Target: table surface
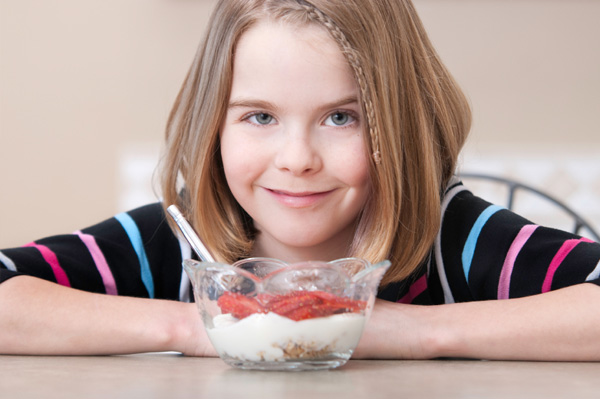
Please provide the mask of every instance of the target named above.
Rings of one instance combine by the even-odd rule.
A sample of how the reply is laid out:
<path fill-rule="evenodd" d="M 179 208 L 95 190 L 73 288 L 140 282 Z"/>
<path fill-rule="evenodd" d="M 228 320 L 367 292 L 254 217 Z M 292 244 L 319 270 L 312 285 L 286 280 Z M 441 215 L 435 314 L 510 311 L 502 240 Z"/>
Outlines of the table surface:
<path fill-rule="evenodd" d="M 54 356 L 0 356 L 0 398 L 111 398 L 262 398 L 330 398 L 334 397 L 359 398 L 545 398 L 597 398 L 600 363 L 504 362 L 469 360 L 393 361 L 352 360 L 340 368 L 326 371 L 282 372 L 250 371 L 231 368 L 217 358 L 191 358 L 172 353 L 158 353 L 122 356 Z"/>

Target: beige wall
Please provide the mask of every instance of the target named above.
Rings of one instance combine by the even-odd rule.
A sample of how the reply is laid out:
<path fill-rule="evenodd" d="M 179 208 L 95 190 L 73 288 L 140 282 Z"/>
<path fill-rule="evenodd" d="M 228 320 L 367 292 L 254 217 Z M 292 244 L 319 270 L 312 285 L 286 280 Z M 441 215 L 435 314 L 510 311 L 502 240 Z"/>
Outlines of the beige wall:
<path fill-rule="evenodd" d="M 0 0 L 0 248 L 20 244 L 50 234 L 69 232 L 110 216 L 130 204 L 148 199 L 134 194 L 150 187 L 151 164 L 156 160 L 166 117 L 189 64 L 214 0 Z M 465 168 L 499 152 L 494 147 L 516 147 L 524 160 L 531 151 L 550 164 L 566 150 L 566 159 L 583 158 L 596 165 L 600 155 L 600 46 L 596 43 L 600 37 L 600 2 L 593 0 L 414 0 L 436 46 L 473 103 L 475 121 L 472 140 L 465 153 Z M 502 151 L 498 162 L 509 162 L 510 151 Z M 590 183 L 600 186 L 600 170 Z M 131 191 L 129 202 L 122 197 Z"/>
<path fill-rule="evenodd" d="M 190 63 L 214 1 L 183 0 L 0 0 L 0 129 L 0 248 L 25 242 L 45 235 L 72 231 L 104 219 L 117 212 L 119 183 L 118 172 L 119 159 L 124 148 L 145 148 L 161 141 L 166 117 Z"/>

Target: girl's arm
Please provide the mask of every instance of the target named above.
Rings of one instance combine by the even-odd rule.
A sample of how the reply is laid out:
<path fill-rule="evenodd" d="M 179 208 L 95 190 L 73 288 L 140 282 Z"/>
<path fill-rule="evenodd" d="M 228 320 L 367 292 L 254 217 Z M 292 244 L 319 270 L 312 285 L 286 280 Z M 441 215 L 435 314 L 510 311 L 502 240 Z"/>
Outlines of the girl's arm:
<path fill-rule="evenodd" d="M 205 356 L 217 356 L 206 336 L 195 304 L 164 300 L 148 299 L 90 293 L 65 287 L 30 276 L 16 276 L 0 285 L 0 354 L 67 355 L 102 354 L 119 354 L 155 351 L 178 351 L 188 355 Z"/>
<path fill-rule="evenodd" d="M 546 293 L 517 299 L 483 301 L 430 306 L 405 305 L 378 300 L 355 355 L 360 358 L 413 358 L 459 357 L 489 359 L 578 361 L 600 361 L 600 341 L 597 336 L 600 329 L 600 287 L 592 284 L 581 284 Z"/>

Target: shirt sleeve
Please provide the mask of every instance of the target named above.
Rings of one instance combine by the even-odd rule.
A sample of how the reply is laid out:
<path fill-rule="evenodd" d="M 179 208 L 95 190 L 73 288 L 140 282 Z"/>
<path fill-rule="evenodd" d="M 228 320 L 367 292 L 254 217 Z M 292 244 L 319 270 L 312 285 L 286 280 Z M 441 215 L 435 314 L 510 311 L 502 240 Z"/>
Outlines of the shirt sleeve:
<path fill-rule="evenodd" d="M 186 252 L 184 248 L 168 226 L 161 204 L 156 203 L 123 213 L 95 225 L 70 234 L 58 235 L 38 240 L 20 247 L 0 251 L 0 283 L 18 275 L 28 275 L 37 277 L 66 286 L 92 292 L 119 295 L 154 298 L 179 299 L 182 283 L 185 278 L 181 265 L 182 260 Z"/>
<path fill-rule="evenodd" d="M 431 285 L 439 288 L 435 302 L 442 303 L 495 299 L 505 299 L 532 295 L 586 282 L 600 285 L 600 245 L 592 240 L 563 231 L 538 225 L 502 207 L 495 205 L 475 196 L 460 183 L 449 189 L 444 200 L 442 226 L 436 241 L 430 268 Z"/>

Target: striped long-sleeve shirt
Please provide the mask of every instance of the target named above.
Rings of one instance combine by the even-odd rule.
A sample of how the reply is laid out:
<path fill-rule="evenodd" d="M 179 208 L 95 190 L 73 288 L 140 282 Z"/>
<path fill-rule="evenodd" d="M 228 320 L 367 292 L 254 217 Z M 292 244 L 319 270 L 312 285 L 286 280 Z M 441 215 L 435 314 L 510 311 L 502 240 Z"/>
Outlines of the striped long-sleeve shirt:
<path fill-rule="evenodd" d="M 461 184 L 457 182 L 448 188 L 442 203 L 442 221 L 441 228 L 427 260 L 410 279 L 383 287 L 378 294 L 380 298 L 404 303 L 435 304 L 492 299 L 503 299 L 531 295 L 585 282 L 600 284 L 600 244 L 569 233 L 536 225 L 510 211 L 489 203 L 475 196 Z M 108 294 L 190 301 L 190 284 L 181 266 L 182 260 L 191 256 L 190 247 L 185 241 L 176 237 L 170 229 L 160 203 L 156 203 L 127 212 L 75 233 L 50 237 L 19 247 L 0 251 L 0 282 L 20 274 L 31 275 L 83 290 Z"/>

